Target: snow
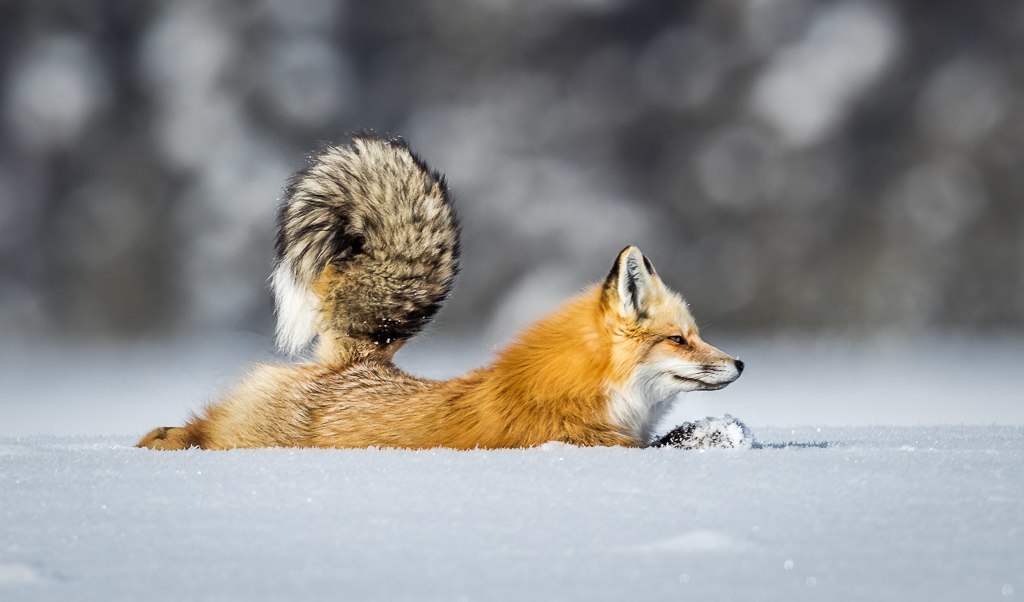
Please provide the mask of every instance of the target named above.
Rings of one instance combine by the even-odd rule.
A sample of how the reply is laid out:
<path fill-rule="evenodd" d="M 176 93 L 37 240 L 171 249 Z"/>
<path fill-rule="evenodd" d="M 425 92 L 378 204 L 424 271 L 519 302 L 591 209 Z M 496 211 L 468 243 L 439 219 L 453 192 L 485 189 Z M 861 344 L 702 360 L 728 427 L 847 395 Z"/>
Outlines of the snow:
<path fill-rule="evenodd" d="M 646 449 L 549 447 L 508 451 L 299 450 L 295 449 L 159 452 L 130 448 L 133 437 L 33 437 L 0 439 L 0 599 L 7 601 L 147 599 L 186 600 L 503 600 L 507 599 L 1004 600 L 1024 586 L 1024 427 L 967 427 L 759 429 L 752 449 L 691 451 L 668 448 Z"/>
<path fill-rule="evenodd" d="M 957 336 L 875 341 L 709 339 L 748 363 L 743 378 L 721 391 L 687 396 L 667 418 L 662 432 L 689 420 L 700 430 L 731 434 L 736 449 L 599 449 L 550 444 L 526 451 L 270 450 L 155 452 L 131 448 L 136 438 L 154 426 L 175 424 L 237 378 L 251 362 L 269 358 L 270 340 L 252 334 L 228 338 L 108 344 L 0 343 L 0 600 L 400 600 L 668 599 L 805 600 L 1010 600 L 1024 592 L 1024 405 L 1019 400 L 1024 340 Z M 418 373 L 441 378 L 485 362 L 489 351 L 428 336 L 398 355 L 401 363 Z"/>

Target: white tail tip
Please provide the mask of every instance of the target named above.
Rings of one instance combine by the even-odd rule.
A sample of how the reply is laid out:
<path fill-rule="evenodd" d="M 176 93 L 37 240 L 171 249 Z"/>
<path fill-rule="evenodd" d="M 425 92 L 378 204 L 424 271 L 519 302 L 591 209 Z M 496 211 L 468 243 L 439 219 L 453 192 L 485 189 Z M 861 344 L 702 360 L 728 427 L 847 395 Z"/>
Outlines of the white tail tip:
<path fill-rule="evenodd" d="M 274 270 L 271 277 L 271 286 L 275 299 L 277 319 L 276 332 L 276 343 L 281 350 L 291 354 L 298 354 L 317 336 L 320 303 L 313 291 L 305 284 L 297 281 L 289 263 L 281 261 Z"/>

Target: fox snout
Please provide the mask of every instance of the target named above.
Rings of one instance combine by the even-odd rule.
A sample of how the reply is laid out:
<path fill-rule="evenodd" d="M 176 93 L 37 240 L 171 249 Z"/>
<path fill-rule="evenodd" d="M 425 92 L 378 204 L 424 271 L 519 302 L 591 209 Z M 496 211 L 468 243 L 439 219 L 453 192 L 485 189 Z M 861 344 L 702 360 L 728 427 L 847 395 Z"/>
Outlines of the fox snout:
<path fill-rule="evenodd" d="M 730 380 L 726 384 L 733 382 L 738 379 L 743 372 L 745 365 L 743 361 L 736 358 L 730 358 L 730 360 L 725 364 L 727 368 L 730 368 L 731 376 Z"/>
<path fill-rule="evenodd" d="M 672 373 L 683 391 L 711 391 L 723 388 L 738 379 L 745 367 L 744 362 L 729 355 L 695 336 L 690 339 L 687 348 L 673 349 L 677 365 L 672 366 Z"/>
<path fill-rule="evenodd" d="M 702 369 L 708 373 L 716 376 L 715 380 L 725 380 L 727 384 L 738 378 L 743 372 L 745 365 L 743 361 L 706 342 L 697 335 L 692 335 L 689 340 L 689 347 L 678 350 L 683 360 L 689 360 L 701 365 Z"/>
<path fill-rule="evenodd" d="M 724 386 L 738 379 L 743 372 L 745 365 L 743 361 L 733 357 L 726 355 L 726 359 L 717 365 L 714 369 L 724 374 L 722 375 L 728 380 L 721 385 Z"/>

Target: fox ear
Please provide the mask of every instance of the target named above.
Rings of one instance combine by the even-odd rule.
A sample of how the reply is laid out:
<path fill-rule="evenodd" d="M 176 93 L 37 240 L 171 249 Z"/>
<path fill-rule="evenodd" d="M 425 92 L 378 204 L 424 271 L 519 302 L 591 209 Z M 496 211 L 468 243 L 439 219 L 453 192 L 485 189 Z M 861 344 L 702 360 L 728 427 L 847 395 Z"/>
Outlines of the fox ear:
<path fill-rule="evenodd" d="M 609 307 L 627 318 L 638 319 L 646 317 L 648 304 L 655 289 L 660 283 L 652 264 L 636 246 L 630 246 L 621 251 L 603 285 L 603 296 Z"/>

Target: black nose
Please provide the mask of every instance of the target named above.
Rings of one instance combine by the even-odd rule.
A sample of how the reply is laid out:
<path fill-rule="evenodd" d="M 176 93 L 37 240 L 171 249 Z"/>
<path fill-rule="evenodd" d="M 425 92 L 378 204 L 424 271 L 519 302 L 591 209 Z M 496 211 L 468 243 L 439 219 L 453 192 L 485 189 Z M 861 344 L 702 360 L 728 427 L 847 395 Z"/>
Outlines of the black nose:
<path fill-rule="evenodd" d="M 735 358 L 734 362 L 735 366 L 739 373 L 742 373 L 745 365 L 743 361 Z"/>

